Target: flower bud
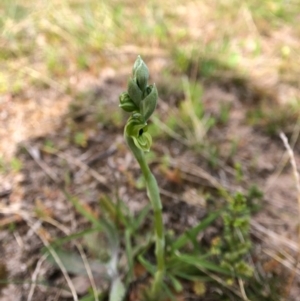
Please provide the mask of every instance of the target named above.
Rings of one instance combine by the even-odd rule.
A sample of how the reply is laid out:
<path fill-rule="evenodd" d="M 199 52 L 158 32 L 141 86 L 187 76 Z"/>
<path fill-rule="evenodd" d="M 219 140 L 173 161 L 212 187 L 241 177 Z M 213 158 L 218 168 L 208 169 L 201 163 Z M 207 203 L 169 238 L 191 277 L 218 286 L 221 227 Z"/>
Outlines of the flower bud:
<path fill-rule="evenodd" d="M 130 97 L 127 92 L 123 92 L 119 97 L 119 103 L 120 101 L 119 107 L 123 109 L 124 111 L 129 112 L 137 111 L 138 109 L 137 107 Z"/>
<path fill-rule="evenodd" d="M 146 122 L 149 118 L 150 118 L 153 113 L 155 109 L 157 104 L 158 94 L 155 84 L 154 85 L 148 86 L 146 90 L 149 94 L 141 101 L 140 106 L 140 111 Z"/>
<path fill-rule="evenodd" d="M 133 68 L 133 75 L 135 76 L 136 71 L 138 67 L 142 64 L 143 61 L 140 55 L 138 55 L 137 58 L 134 63 Z"/>
<path fill-rule="evenodd" d="M 142 94 L 142 92 L 134 79 L 129 79 L 128 86 L 128 94 L 129 96 L 138 108 L 141 101 L 143 92 Z"/>
<path fill-rule="evenodd" d="M 133 69 L 133 75 L 136 80 L 136 82 L 140 89 L 143 91 L 146 89 L 148 80 L 149 78 L 149 72 L 148 68 L 139 55 L 137 59 L 135 62 Z"/>

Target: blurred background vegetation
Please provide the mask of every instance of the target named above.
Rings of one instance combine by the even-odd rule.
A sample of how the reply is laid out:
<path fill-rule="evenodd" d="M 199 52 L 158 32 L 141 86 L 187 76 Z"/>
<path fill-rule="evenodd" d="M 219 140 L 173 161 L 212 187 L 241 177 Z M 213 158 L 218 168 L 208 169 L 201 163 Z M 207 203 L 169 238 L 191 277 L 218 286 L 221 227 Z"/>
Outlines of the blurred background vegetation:
<path fill-rule="evenodd" d="M 6 130 L 1 132 L 4 137 L 18 142 L 34 133 L 38 135 L 44 132 L 32 123 L 40 118 L 51 123 L 42 113 L 38 115 L 38 103 L 43 103 L 42 112 L 47 111 L 49 116 L 56 115 L 51 109 L 53 101 L 58 100 L 55 104 L 59 111 L 65 110 L 64 104 L 73 97 L 86 87 L 96 84 L 101 76 L 127 73 L 127 68 L 139 53 L 150 66 L 154 78 L 161 74 L 159 81 L 163 85 L 161 95 L 163 97 L 181 85 L 181 78 L 184 73 L 191 78 L 210 81 L 217 79 L 230 92 L 237 93 L 242 101 L 249 102 L 263 99 L 268 101 L 264 113 L 259 109 L 251 111 L 248 117 L 253 124 L 261 124 L 267 128 L 271 122 L 269 131 L 274 132 L 276 122 L 284 123 L 283 119 L 293 111 L 289 106 L 297 106 L 299 95 L 299 6 L 297 1 L 269 0 L 262 2 L 257 0 L 245 1 L 226 0 L 218 1 L 148 1 L 144 2 L 132 1 L 72 1 L 17 1 L 3 0 L 0 5 L 1 45 L 0 60 L 1 67 L 0 82 L 0 92 L 7 97 L 13 96 L 16 104 L 20 98 L 23 102 L 10 109 L 13 116 L 5 124 Z M 289 103 L 288 113 L 269 110 L 274 102 L 278 105 Z M 10 144 L 3 143 L 2 151 L 9 154 Z M 29 123 L 25 113 L 19 112 L 32 110 Z M 29 104 L 25 101 L 36 97 L 35 102 Z M 16 130 L 20 125 L 26 124 L 23 130 Z M 6 137 L 7 130 L 15 133 Z"/>
<path fill-rule="evenodd" d="M 44 88 L 49 87 L 66 91 L 72 91 L 72 77 L 87 73 L 91 76 L 97 77 L 103 68 L 108 66 L 117 70 L 121 68 L 139 53 L 147 59 L 155 57 L 165 60 L 175 68 L 186 72 L 192 60 L 199 61 L 198 72 L 204 77 L 211 77 L 233 69 L 240 75 L 258 81 L 263 88 L 273 90 L 278 88 L 278 98 L 287 102 L 296 100 L 299 75 L 299 4 L 295 1 L 269 0 L 262 2 L 254 0 L 248 1 L 225 0 L 221 1 L 180 1 L 172 0 L 163 2 L 153 1 L 140 2 L 136 1 L 54 1 L 16 1 L 2 0 L 1 5 L 1 71 L 0 92 L 21 93 L 29 87 Z"/>
<path fill-rule="evenodd" d="M 51 101 L 59 98 L 61 103 L 65 103 L 70 95 L 73 98 L 85 88 L 98 83 L 101 76 L 123 74 L 127 72 L 131 63 L 139 53 L 150 65 L 154 79 L 160 77 L 162 98 L 175 89 L 182 91 L 182 75 L 208 82 L 219 82 L 230 92 L 236 93 L 242 102 L 251 102 L 263 99 L 267 99 L 280 104 L 288 104 L 289 107 L 280 112 L 265 111 L 260 108 L 249 113 L 249 121 L 256 125 L 262 125 L 272 132 L 277 130 L 275 125 L 277 121 L 282 124 L 289 110 L 299 102 L 299 30 L 299 6 L 297 1 L 269 0 L 263 2 L 254 0 L 248 1 L 225 0 L 221 1 L 148 1 L 144 2 L 132 1 L 19 1 L 2 0 L 0 7 L 1 35 L 0 40 L 1 49 L 0 58 L 1 69 L 0 78 L 0 92 L 7 97 L 13 96 L 15 102 L 22 97 L 23 103 L 19 105 L 18 112 L 29 109 L 38 104 L 25 105 L 25 100 L 35 97 L 51 99 L 41 111 L 51 115 Z M 29 132 L 18 132 L 12 135 L 17 142 L 35 132 L 41 133 L 33 126 Z M 8 123 L 5 127 L 12 131 L 17 129 L 16 125 Z M 55 103 L 61 112 L 65 109 L 64 105 Z M 260 117 L 271 119 L 271 125 Z M 34 111 L 31 120 L 39 117 Z M 7 147 L 0 149 L 5 153 L 9 153 Z M 48 91 L 42 96 L 36 96 L 42 91 Z M 14 116 L 21 113 L 11 111 Z M 21 122 L 27 124 L 25 116 Z"/>

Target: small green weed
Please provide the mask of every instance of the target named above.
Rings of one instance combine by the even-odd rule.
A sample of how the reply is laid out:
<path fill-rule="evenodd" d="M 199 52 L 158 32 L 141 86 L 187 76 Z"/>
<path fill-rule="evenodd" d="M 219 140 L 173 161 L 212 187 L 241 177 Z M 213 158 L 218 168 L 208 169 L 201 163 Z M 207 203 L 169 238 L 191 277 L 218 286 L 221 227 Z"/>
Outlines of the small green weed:
<path fill-rule="evenodd" d="M 85 133 L 83 132 L 76 132 L 74 136 L 74 140 L 75 144 L 81 147 L 86 147 L 87 145 L 87 138 Z"/>

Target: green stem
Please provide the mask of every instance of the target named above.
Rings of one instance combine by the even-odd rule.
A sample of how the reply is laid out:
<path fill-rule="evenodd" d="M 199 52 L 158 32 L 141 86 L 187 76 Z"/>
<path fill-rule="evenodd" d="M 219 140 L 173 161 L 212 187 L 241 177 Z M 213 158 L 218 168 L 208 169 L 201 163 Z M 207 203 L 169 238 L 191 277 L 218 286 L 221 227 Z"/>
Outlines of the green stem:
<path fill-rule="evenodd" d="M 133 139 L 125 134 L 125 138 L 128 145 L 135 157 L 139 164 L 146 182 L 147 190 L 147 194 L 149 198 L 153 208 L 154 214 L 154 223 L 155 231 L 156 247 L 155 251 L 157 262 L 157 270 L 155 274 L 151 293 L 153 297 L 157 297 L 157 296 L 160 291 L 165 271 L 164 252 L 165 245 L 164 230 L 162 212 L 162 205 L 160 197 L 159 189 L 156 180 L 149 167 L 145 159 L 144 152 L 135 146 Z"/>

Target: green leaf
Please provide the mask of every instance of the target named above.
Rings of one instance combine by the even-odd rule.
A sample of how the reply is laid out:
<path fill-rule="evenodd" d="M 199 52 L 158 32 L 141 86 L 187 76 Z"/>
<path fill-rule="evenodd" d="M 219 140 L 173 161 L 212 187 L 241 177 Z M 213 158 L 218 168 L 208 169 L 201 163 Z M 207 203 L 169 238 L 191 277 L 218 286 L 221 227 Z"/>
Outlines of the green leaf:
<path fill-rule="evenodd" d="M 156 271 L 156 267 L 153 265 L 148 261 L 141 255 L 139 256 L 138 257 L 139 262 L 140 262 L 145 268 L 149 273 L 154 274 Z"/>
<path fill-rule="evenodd" d="M 180 281 L 175 277 L 169 274 L 170 275 L 168 275 L 174 289 L 174 290 L 178 293 L 183 291 L 183 287 Z"/>
<path fill-rule="evenodd" d="M 221 213 L 221 211 L 218 211 L 211 214 L 203 220 L 196 225 L 196 226 L 191 229 L 188 230 L 184 233 L 173 243 L 171 248 L 171 252 L 173 252 L 185 246 L 188 241 L 193 240 L 197 237 L 198 233 L 206 229 Z"/>
<path fill-rule="evenodd" d="M 126 284 L 128 285 L 132 280 L 134 275 L 133 268 L 134 263 L 133 262 L 134 258 L 134 254 L 133 254 L 131 238 L 131 233 L 129 229 L 126 229 L 125 232 L 125 247 L 128 264 L 128 275 L 126 278 Z"/>
<path fill-rule="evenodd" d="M 100 228 L 91 228 L 86 230 L 85 230 L 72 234 L 71 234 L 67 236 L 62 238 L 56 239 L 53 241 L 52 241 L 50 245 L 53 247 L 56 247 L 61 245 L 72 240 L 74 240 L 82 237 L 86 235 L 94 232 L 99 231 L 102 229 Z M 46 251 L 46 248 L 45 249 Z"/>
<path fill-rule="evenodd" d="M 179 260 L 178 259 L 178 254 L 174 254 L 172 257 L 168 258 L 167 265 L 168 269 L 173 269 L 171 270 L 179 269 L 177 270 L 189 268 L 186 264 Z M 190 254 L 190 256 L 194 256 L 198 260 L 206 260 L 206 259 L 211 257 L 211 253 L 210 255 L 207 251 L 205 254 L 199 254 L 201 253 L 194 254 Z"/>
<path fill-rule="evenodd" d="M 194 266 L 200 269 L 201 270 L 207 270 L 220 273 L 226 275 L 232 276 L 232 272 L 227 269 L 220 267 L 220 265 L 218 265 L 206 260 L 200 260 L 197 256 L 185 255 L 177 255 L 178 259 L 184 262 Z"/>
<path fill-rule="evenodd" d="M 191 275 L 191 274 L 179 271 L 175 271 L 177 272 L 172 273 L 176 276 L 189 281 L 199 281 L 197 280 L 204 281 L 210 281 L 211 279 L 210 277 L 201 275 Z"/>

